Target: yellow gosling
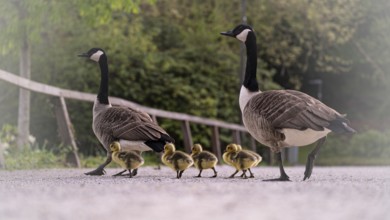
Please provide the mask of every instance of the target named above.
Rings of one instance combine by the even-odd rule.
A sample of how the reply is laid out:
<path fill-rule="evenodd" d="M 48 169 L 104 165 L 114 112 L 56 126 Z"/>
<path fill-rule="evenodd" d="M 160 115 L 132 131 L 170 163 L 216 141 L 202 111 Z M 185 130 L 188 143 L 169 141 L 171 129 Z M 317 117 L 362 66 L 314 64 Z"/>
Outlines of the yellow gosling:
<path fill-rule="evenodd" d="M 201 174 L 204 169 L 212 169 L 214 172 L 213 178 L 217 177 L 217 172 L 215 169 L 215 167 L 218 161 L 217 157 L 212 153 L 207 151 L 204 151 L 201 145 L 199 144 L 195 144 L 192 148 L 191 152 L 192 150 L 191 156 L 194 162 L 195 168 L 199 169 L 199 173 L 197 177 L 201 177 Z"/>
<path fill-rule="evenodd" d="M 177 178 L 179 179 L 181 178 L 184 171 L 194 163 L 190 155 L 187 154 L 181 151 L 176 151 L 175 146 L 171 143 L 164 145 L 164 152 L 161 159 L 164 164 L 169 167 L 173 169 L 177 174 Z"/>
<path fill-rule="evenodd" d="M 223 158 L 226 163 L 236 168 L 236 172 L 232 174 L 229 178 L 234 178 L 234 177 L 241 169 L 243 172 L 243 178 L 248 178 L 246 175 L 246 171 L 250 168 L 254 166 L 257 162 L 256 157 L 251 154 L 244 151 L 238 151 L 238 148 L 236 144 L 229 144 L 226 148 L 224 155 L 223 153 Z"/>
<path fill-rule="evenodd" d="M 112 176 L 121 176 L 124 172 L 129 171 L 129 177 L 131 178 L 137 174 L 137 170 L 140 166 L 144 164 L 144 159 L 141 157 L 140 152 L 136 151 L 129 151 L 121 152 L 121 147 L 119 142 L 116 141 L 110 144 L 110 149 L 112 152 L 112 157 L 113 161 L 120 165 L 120 166 L 126 170 L 124 170 Z M 133 168 L 133 172 L 131 171 Z"/>
<path fill-rule="evenodd" d="M 238 149 L 238 151 L 244 151 L 251 154 L 256 157 L 257 161 L 253 167 L 255 167 L 262 161 L 262 157 L 260 155 L 255 152 L 250 150 L 242 149 L 242 146 L 241 145 L 237 145 Z M 254 178 L 254 176 L 250 168 L 248 170 L 250 174 L 250 177 L 248 178 Z M 241 176 L 242 178 L 244 174 L 242 174 Z"/>

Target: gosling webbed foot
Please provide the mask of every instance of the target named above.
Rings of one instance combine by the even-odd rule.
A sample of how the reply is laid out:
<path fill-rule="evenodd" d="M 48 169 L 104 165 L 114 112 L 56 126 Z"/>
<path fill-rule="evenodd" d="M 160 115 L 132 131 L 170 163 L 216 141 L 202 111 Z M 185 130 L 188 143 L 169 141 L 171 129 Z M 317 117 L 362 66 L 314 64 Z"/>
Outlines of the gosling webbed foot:
<path fill-rule="evenodd" d="M 211 178 L 216 178 L 217 176 L 217 172 L 214 167 L 212 169 L 214 173 L 213 177 L 212 175 Z"/>
<path fill-rule="evenodd" d="M 201 174 L 203 170 L 201 168 L 200 171 L 198 175 L 199 176 L 195 176 L 196 178 L 200 178 L 201 176 Z"/>
<path fill-rule="evenodd" d="M 100 176 L 105 175 L 106 171 L 102 168 L 98 168 L 94 170 L 83 174 L 87 175 L 96 176 Z"/>
<path fill-rule="evenodd" d="M 234 178 L 234 177 L 239 171 L 240 170 L 236 170 L 236 172 L 235 172 L 230 176 L 227 178 Z"/>
<path fill-rule="evenodd" d="M 136 176 L 138 173 L 138 169 L 134 169 L 132 172 L 132 176 Z"/>

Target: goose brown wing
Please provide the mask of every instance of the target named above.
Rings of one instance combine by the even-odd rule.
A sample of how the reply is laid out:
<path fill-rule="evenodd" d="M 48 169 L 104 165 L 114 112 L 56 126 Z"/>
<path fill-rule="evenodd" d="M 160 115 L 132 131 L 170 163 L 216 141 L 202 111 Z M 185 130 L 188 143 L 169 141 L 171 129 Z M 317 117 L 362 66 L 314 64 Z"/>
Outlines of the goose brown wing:
<path fill-rule="evenodd" d="M 259 95 L 252 98 L 253 100 L 252 106 L 258 106 L 259 114 L 269 122 L 274 129 L 292 128 L 293 129 L 304 130 L 308 128 L 318 131 L 324 130 L 324 128 L 329 126 L 331 122 L 338 118 L 342 117 L 339 113 L 317 100 L 308 95 L 298 91 L 290 90 L 276 90 L 274 91 L 268 91 L 264 92 Z"/>
<path fill-rule="evenodd" d="M 169 136 L 164 129 L 163 129 L 151 120 L 151 119 L 147 114 L 128 107 L 113 107 L 108 109 L 104 114 L 105 122 L 101 126 L 111 127 L 112 136 L 116 139 L 123 139 L 133 141 L 138 141 L 159 140 L 163 136 Z"/>

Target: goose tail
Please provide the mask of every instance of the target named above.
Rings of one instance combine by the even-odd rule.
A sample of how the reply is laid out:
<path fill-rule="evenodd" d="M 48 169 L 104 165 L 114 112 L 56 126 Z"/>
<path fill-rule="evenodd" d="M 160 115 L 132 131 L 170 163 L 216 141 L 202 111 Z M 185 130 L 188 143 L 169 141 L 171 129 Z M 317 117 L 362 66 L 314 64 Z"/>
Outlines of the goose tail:
<path fill-rule="evenodd" d="M 330 122 L 330 124 L 327 128 L 336 133 L 341 134 L 351 134 L 356 133 L 356 130 L 351 127 L 350 128 L 349 121 L 344 117 L 346 116 L 341 116 Z"/>
<path fill-rule="evenodd" d="M 158 152 L 158 153 L 163 151 L 166 143 L 175 143 L 175 140 L 171 137 L 170 136 L 165 134 L 161 134 L 161 138 L 158 140 L 149 140 L 144 142 L 146 145 L 150 147 L 153 151 Z"/>

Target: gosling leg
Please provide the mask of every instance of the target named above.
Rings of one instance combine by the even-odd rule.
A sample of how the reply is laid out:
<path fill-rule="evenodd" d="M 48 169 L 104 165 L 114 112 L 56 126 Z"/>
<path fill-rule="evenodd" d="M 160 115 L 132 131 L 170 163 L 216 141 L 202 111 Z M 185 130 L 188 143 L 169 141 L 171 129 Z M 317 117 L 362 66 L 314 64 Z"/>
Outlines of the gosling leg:
<path fill-rule="evenodd" d="M 127 170 L 129 171 L 129 178 L 132 178 L 133 177 L 133 173 L 132 173 L 131 169 Z M 134 170 L 133 169 L 133 171 L 134 171 Z"/>
<path fill-rule="evenodd" d="M 250 168 L 248 170 L 250 174 L 249 178 L 254 178 L 254 176 Z"/>
<path fill-rule="evenodd" d="M 310 178 L 314 165 L 314 161 L 316 158 L 317 154 L 318 154 L 321 147 L 322 147 L 326 140 L 326 136 L 325 136 L 318 141 L 316 146 L 311 153 L 309 153 L 308 157 L 304 174 L 304 178 L 303 181 Z"/>
<path fill-rule="evenodd" d="M 230 176 L 228 177 L 230 178 L 234 178 L 234 177 L 239 171 L 240 170 L 236 170 L 236 172 L 235 172 Z"/>
<path fill-rule="evenodd" d="M 181 178 L 184 171 L 185 170 L 183 170 L 179 172 L 179 178 Z"/>
<path fill-rule="evenodd" d="M 102 164 L 96 169 L 92 171 L 85 173 L 85 175 L 90 175 L 94 176 L 99 175 L 103 175 L 107 172 L 104 169 L 112 160 L 111 152 L 107 152 L 107 156 L 106 161 Z"/>
<path fill-rule="evenodd" d="M 214 167 L 210 168 L 214 171 L 214 175 L 210 178 L 213 178 L 217 177 L 217 172 L 215 168 Z"/>
<path fill-rule="evenodd" d="M 198 176 L 195 177 L 201 177 L 201 172 L 202 174 L 203 169 L 200 169 L 200 171 L 198 175 Z"/>
<path fill-rule="evenodd" d="M 180 178 L 179 173 L 181 171 L 177 170 L 176 173 L 177 171 L 177 179 L 179 179 Z"/>
<path fill-rule="evenodd" d="M 113 175 L 114 176 L 120 176 L 125 172 L 128 170 L 124 170 L 118 173 Z"/>
<path fill-rule="evenodd" d="M 246 171 L 248 170 L 243 170 L 243 177 L 244 179 L 248 179 L 247 174 L 246 176 Z"/>
<path fill-rule="evenodd" d="M 279 178 L 273 179 L 263 180 L 266 181 L 290 181 L 289 177 L 284 170 L 282 157 L 282 153 L 280 152 L 278 152 L 277 155 L 277 159 L 279 163 L 279 167 L 281 176 Z"/>

